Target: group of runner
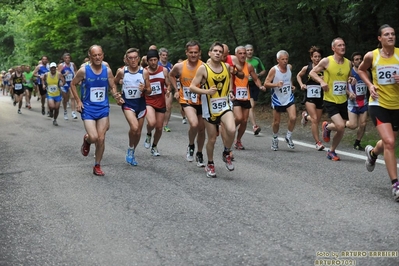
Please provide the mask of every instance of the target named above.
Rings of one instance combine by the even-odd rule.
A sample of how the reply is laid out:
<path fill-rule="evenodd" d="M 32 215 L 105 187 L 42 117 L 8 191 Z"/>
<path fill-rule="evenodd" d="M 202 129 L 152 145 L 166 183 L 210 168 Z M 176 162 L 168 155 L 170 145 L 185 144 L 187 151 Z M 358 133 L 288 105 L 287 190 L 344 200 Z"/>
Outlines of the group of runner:
<path fill-rule="evenodd" d="M 100 176 L 104 175 L 100 165 L 104 151 L 105 135 L 109 127 L 109 110 L 108 91 L 120 106 L 129 126 L 127 146 L 125 161 L 134 166 L 138 165 L 135 153 L 139 143 L 145 118 L 147 122 L 144 148 L 151 149 L 152 156 L 160 156 L 158 145 L 163 131 L 170 131 L 168 124 L 173 96 L 179 101 L 183 118 L 189 122 L 186 160 L 190 162 L 196 161 L 198 167 L 204 167 L 208 177 L 216 177 L 214 158 L 214 148 L 217 137 L 221 136 L 224 146 L 222 157 L 227 170 L 234 171 L 232 148 L 243 149 L 242 138 L 247 126 L 248 118 L 252 123 L 253 132 L 256 136 L 260 130 L 251 111 L 259 91 L 271 90 L 271 105 L 273 114 L 271 150 L 277 151 L 281 113 L 288 112 L 288 126 L 285 140 L 290 150 L 295 148 L 292 136 L 296 121 L 296 111 L 292 78 L 292 67 L 289 63 L 289 53 L 283 49 L 276 53 L 277 64 L 269 69 L 263 85 L 259 77 L 266 73 L 262 63 L 251 63 L 254 49 L 251 45 L 235 47 L 234 55 L 229 55 L 228 45 L 218 42 L 213 43 L 209 49 L 207 62 L 200 61 L 201 47 L 197 41 L 190 41 L 185 45 L 186 59 L 173 65 L 167 61 L 168 51 L 162 47 L 159 51 L 153 45 L 142 58 L 138 49 L 130 48 L 124 53 L 124 65 L 117 70 L 115 76 L 104 59 L 104 54 L 100 45 L 92 45 L 88 51 L 88 62 L 83 64 L 78 70 L 74 69 L 64 56 L 65 65 L 50 64 L 50 71 L 45 71 L 46 57 L 35 69 L 33 76 L 42 76 L 42 86 L 38 87 L 42 95 L 46 88 L 50 111 L 54 111 L 54 124 L 60 102 L 60 91 L 53 95 L 54 87 L 68 85 L 76 102 L 76 110 L 80 113 L 86 130 L 80 152 L 86 157 L 89 153 L 91 144 L 95 144 L 95 162 L 92 173 Z M 346 128 L 358 129 L 354 149 L 364 150 L 360 143 L 364 133 L 368 110 L 381 138 L 374 147 L 367 145 L 365 151 L 367 156 L 366 169 L 373 172 L 377 156 L 383 153 L 392 186 L 394 200 L 399 201 L 399 186 L 394 148 L 399 126 L 399 74 L 399 50 L 395 46 L 395 30 L 388 25 L 382 25 L 378 33 L 379 48 L 366 54 L 363 61 L 362 53 L 354 53 L 349 60 L 345 58 L 346 47 L 343 38 L 335 38 L 331 44 L 333 55 L 322 58 L 321 50 L 314 46 L 309 50 L 311 62 L 302 68 L 296 77 L 301 90 L 305 90 L 305 110 L 302 114 L 301 124 L 305 126 L 309 120 L 316 149 L 320 151 L 325 148 L 319 137 L 319 126 L 324 107 L 331 121 L 324 121 L 321 128 L 324 143 L 330 141 L 331 132 L 335 131 L 330 148 L 327 152 L 327 158 L 333 161 L 340 161 L 336 151 Z M 11 86 L 16 92 L 15 79 L 21 77 L 21 83 L 26 82 L 18 67 L 11 76 Z M 203 151 L 205 145 L 207 161 L 204 160 Z M 81 96 L 77 90 L 77 85 L 81 85 Z"/>
<path fill-rule="evenodd" d="M 7 71 L 2 71 L 2 87 L 3 95 L 9 94 L 13 102 L 14 106 L 18 106 L 17 114 L 22 114 L 21 110 L 23 103 L 25 97 L 25 107 L 32 110 L 31 98 L 38 96 L 37 100 L 41 102 L 41 111 L 42 115 L 46 115 L 46 99 L 48 109 L 47 113 L 49 117 L 53 118 L 53 125 L 58 126 L 57 118 L 62 101 L 64 111 L 64 119 L 68 121 L 68 114 L 67 110 L 69 103 L 71 106 L 71 115 L 73 119 L 77 119 L 75 108 L 75 102 L 73 98 L 70 99 L 70 83 L 77 69 L 73 62 L 71 62 L 71 55 L 67 53 L 63 55 L 61 63 L 57 64 L 55 62 L 49 63 L 47 56 L 43 56 L 32 72 L 30 65 L 20 65 Z"/>

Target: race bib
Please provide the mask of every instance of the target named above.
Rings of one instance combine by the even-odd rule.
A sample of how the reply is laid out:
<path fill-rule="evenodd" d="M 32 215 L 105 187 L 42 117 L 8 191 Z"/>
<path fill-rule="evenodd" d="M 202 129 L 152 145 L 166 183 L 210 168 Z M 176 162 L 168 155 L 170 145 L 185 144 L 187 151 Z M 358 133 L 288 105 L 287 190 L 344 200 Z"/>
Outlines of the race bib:
<path fill-rule="evenodd" d="M 184 100 L 191 100 L 191 92 L 189 88 L 190 87 L 183 87 L 183 96 Z"/>
<path fill-rule="evenodd" d="M 17 90 L 21 90 L 23 87 L 23 85 L 19 83 L 15 84 L 14 85 L 14 89 Z"/>
<path fill-rule="evenodd" d="M 230 109 L 229 101 L 228 101 L 227 97 L 222 97 L 218 98 L 212 98 L 210 99 L 211 107 L 211 113 L 216 116 Z"/>
<path fill-rule="evenodd" d="M 94 87 L 90 88 L 90 101 L 93 102 L 103 102 L 105 99 L 106 88 L 104 87 Z"/>
<path fill-rule="evenodd" d="M 176 83 L 178 91 L 181 87 L 181 85 L 180 81 L 177 81 Z"/>
<path fill-rule="evenodd" d="M 399 74 L 399 65 L 390 65 L 388 66 L 377 66 L 377 70 L 376 68 L 377 74 L 377 79 L 379 84 L 382 85 L 394 84 L 395 82 L 395 80 L 393 76 L 396 74 Z"/>
<path fill-rule="evenodd" d="M 347 82 L 345 81 L 334 81 L 333 84 L 333 95 L 344 95 L 346 94 L 346 90 Z"/>
<path fill-rule="evenodd" d="M 320 85 L 307 85 L 307 98 L 321 98 L 321 90 L 322 90 Z"/>
<path fill-rule="evenodd" d="M 69 73 L 65 75 L 65 79 L 67 82 L 72 81 L 73 77 L 73 74 L 71 73 Z"/>
<path fill-rule="evenodd" d="M 161 94 L 162 92 L 161 84 L 158 80 L 158 82 L 151 82 L 150 84 L 152 92 L 151 92 L 150 96 L 157 95 Z"/>
<path fill-rule="evenodd" d="M 291 94 L 291 85 L 286 85 L 280 88 L 278 88 L 278 90 L 282 95 Z"/>
<path fill-rule="evenodd" d="M 55 85 L 50 85 L 47 87 L 47 91 L 51 94 L 56 92 L 58 87 Z"/>
<path fill-rule="evenodd" d="M 123 92 L 126 99 L 136 99 L 141 97 L 141 92 L 138 87 L 129 86 L 125 86 L 123 89 Z"/>
<path fill-rule="evenodd" d="M 356 95 L 366 95 L 367 91 L 367 87 L 365 83 L 357 83 L 355 88 L 356 90 Z"/>
<path fill-rule="evenodd" d="M 237 87 L 236 89 L 236 93 L 235 98 L 238 100 L 248 100 L 248 89 L 245 87 Z"/>

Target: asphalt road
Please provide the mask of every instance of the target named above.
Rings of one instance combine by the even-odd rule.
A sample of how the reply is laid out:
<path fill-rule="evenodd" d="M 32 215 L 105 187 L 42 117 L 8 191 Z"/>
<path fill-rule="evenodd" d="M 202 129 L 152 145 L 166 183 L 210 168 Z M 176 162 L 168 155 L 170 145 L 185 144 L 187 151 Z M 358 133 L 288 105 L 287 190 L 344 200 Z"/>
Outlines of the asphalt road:
<path fill-rule="evenodd" d="M 140 166 L 134 167 L 125 163 L 128 126 L 118 106 L 111 106 L 111 127 L 106 136 L 106 147 L 102 166 L 106 176 L 98 178 L 92 174 L 93 152 L 87 157 L 80 155 L 80 149 L 84 128 L 80 119 L 65 121 L 60 117 L 58 127 L 53 126 L 50 118 L 41 115 L 38 101 L 33 101 L 33 110 L 22 109 L 22 115 L 18 114 L 9 97 L 0 96 L 0 265 L 257 265 L 324 265 L 322 263 L 342 263 L 339 265 L 399 265 L 397 232 L 399 216 L 397 203 L 393 201 L 385 166 L 379 163 L 373 173 L 366 172 L 363 153 L 350 150 L 338 151 L 342 161 L 333 162 L 326 159 L 325 152 L 317 152 L 310 143 L 310 139 L 297 140 L 294 133 L 295 150 L 291 150 L 280 139 L 280 150 L 274 153 L 270 148 L 270 128 L 265 126 L 258 138 L 249 133 L 242 140 L 247 150 L 235 151 L 235 172 L 225 170 L 221 157 L 222 148 L 221 139 L 217 140 L 215 161 L 218 178 L 207 178 L 204 170 L 185 160 L 188 126 L 182 124 L 178 114 L 173 115 L 170 124 L 172 132 L 164 133 L 158 146 L 161 157 L 153 157 L 143 146 L 145 129 L 136 154 Z M 370 253 L 373 251 L 388 251 L 391 253 Z"/>

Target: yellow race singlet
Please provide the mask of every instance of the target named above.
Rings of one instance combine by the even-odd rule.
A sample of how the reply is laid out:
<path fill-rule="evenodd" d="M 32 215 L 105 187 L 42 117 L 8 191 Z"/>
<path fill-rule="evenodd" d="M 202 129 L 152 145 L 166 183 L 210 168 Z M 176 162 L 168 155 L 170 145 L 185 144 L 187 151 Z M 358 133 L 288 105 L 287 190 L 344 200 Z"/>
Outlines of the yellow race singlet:
<path fill-rule="evenodd" d="M 371 96 L 369 99 L 369 106 L 380 106 L 387 109 L 394 110 L 399 109 L 399 84 L 394 81 L 393 74 L 399 74 L 399 48 L 395 48 L 393 56 L 390 58 L 384 58 L 380 56 L 379 48 L 373 51 L 372 50 L 373 58 L 371 71 L 372 75 L 372 82 L 377 89 L 378 97 L 375 101 Z"/>
<path fill-rule="evenodd" d="M 351 68 L 350 61 L 345 58 L 343 64 L 339 64 L 335 61 L 333 56 L 328 56 L 329 63 L 327 68 L 324 72 L 324 81 L 328 84 L 329 90 L 326 92 L 324 92 L 324 100 L 330 102 L 338 104 L 346 103 L 347 99 L 347 95 L 346 90 L 348 85 L 347 82 L 350 74 Z"/>
<path fill-rule="evenodd" d="M 58 83 L 59 83 L 58 71 L 53 77 L 51 74 L 51 72 L 48 72 L 47 75 L 47 92 L 48 96 L 55 97 L 60 95 L 60 91 Z"/>
<path fill-rule="evenodd" d="M 203 112 L 204 110 L 204 105 L 206 105 L 206 109 L 205 115 L 210 116 L 212 120 L 216 120 L 216 117 L 219 117 L 227 111 L 231 109 L 229 102 L 229 94 L 230 90 L 229 86 L 230 82 L 230 74 L 226 67 L 225 63 L 221 63 L 222 69 L 221 73 L 216 73 L 206 64 L 204 64 L 207 72 L 207 77 L 206 81 L 204 85 L 204 89 L 208 89 L 212 87 L 212 86 L 216 86 L 217 90 L 215 94 L 211 96 L 211 95 L 204 94 L 203 101 Z"/>

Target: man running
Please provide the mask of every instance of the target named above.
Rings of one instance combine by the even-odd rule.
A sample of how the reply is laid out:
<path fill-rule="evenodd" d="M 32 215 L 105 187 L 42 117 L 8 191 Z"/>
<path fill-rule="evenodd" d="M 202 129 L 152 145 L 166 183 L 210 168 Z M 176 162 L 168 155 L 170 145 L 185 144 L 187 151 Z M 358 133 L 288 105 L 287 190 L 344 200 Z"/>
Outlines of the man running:
<path fill-rule="evenodd" d="M 38 77 L 37 84 L 39 91 L 41 102 L 42 111 L 42 115 L 45 115 L 45 111 L 46 93 L 47 93 L 45 89 L 44 90 L 42 80 L 43 78 L 45 73 L 49 72 L 49 69 L 47 69 L 48 59 L 48 57 L 46 56 L 42 56 L 42 57 L 39 64 L 36 67 L 33 73 L 33 76 Z"/>
<path fill-rule="evenodd" d="M 251 99 L 250 98 L 251 103 L 251 107 L 249 113 L 249 119 L 253 126 L 253 129 L 254 135 L 258 135 L 261 130 L 261 129 L 256 123 L 256 121 L 254 111 L 255 106 L 257 101 L 258 101 L 259 91 L 259 87 L 256 86 L 255 81 L 251 78 L 253 77 L 249 77 L 249 84 Z M 261 60 L 257 57 L 253 56 L 254 54 L 254 50 L 252 45 L 248 43 L 245 47 L 247 55 L 247 62 L 251 64 L 254 68 L 255 72 L 258 76 L 258 78 L 260 78 L 266 75 L 266 70 Z"/>
<path fill-rule="evenodd" d="M 249 84 L 249 77 L 251 77 L 254 83 L 260 88 L 264 91 L 266 90 L 259 79 L 252 65 L 246 62 L 246 50 L 244 46 L 238 46 L 235 50 L 235 56 L 238 60 L 238 65 L 241 70 L 244 74 L 244 78 L 240 79 L 240 78 L 233 77 L 234 82 L 233 89 L 234 98 L 233 105 L 234 105 L 233 110 L 235 118 L 235 123 L 238 128 L 237 131 L 237 137 L 234 145 L 236 149 L 240 150 L 244 150 L 245 148 L 242 144 L 241 139 L 245 132 L 249 115 L 249 112 L 251 108 L 251 97 L 248 82 Z"/>
<path fill-rule="evenodd" d="M 344 57 L 346 49 L 345 43 L 343 39 L 338 37 L 332 41 L 331 46 L 334 53 L 333 55 L 323 58 L 318 65 L 313 68 L 309 74 L 311 78 L 320 84 L 324 92 L 324 104 L 327 112 L 332 121 L 331 123 L 324 121 L 322 125 L 323 135 L 323 139 L 326 143 L 330 141 L 330 135 L 331 131 L 336 131 L 330 149 L 327 153 L 327 159 L 334 161 L 339 161 L 340 158 L 335 151 L 343 137 L 345 129 L 345 124 L 348 119 L 347 100 L 347 90 L 351 67 L 350 61 Z M 322 71 L 324 74 L 323 79 L 317 74 Z M 353 82 L 354 78 L 350 78 L 350 82 Z"/>
<path fill-rule="evenodd" d="M 25 79 L 23 75 L 21 66 L 17 66 L 11 76 L 10 80 L 10 85 L 12 92 L 14 96 L 14 107 L 17 103 L 18 105 L 18 114 L 21 114 L 21 110 L 23 99 L 24 88 L 23 87 L 23 83 L 25 83 Z"/>
<path fill-rule="evenodd" d="M 203 64 L 199 67 L 193 80 L 190 86 L 190 91 L 194 93 L 201 94 L 202 110 L 205 121 L 205 126 L 208 137 L 206 148 L 207 152 L 208 162 L 205 168 L 208 177 L 216 177 L 214 162 L 214 147 L 217 136 L 217 128 L 219 124 L 223 124 L 222 138 L 225 149 L 222 154 L 222 158 L 225 163 L 226 169 L 230 171 L 234 171 L 234 166 L 232 163 L 230 153 L 233 143 L 235 135 L 235 122 L 234 115 L 231 109 L 229 97 L 232 97 L 232 84 L 231 79 L 230 66 L 222 61 L 224 48 L 221 42 L 216 42 L 211 45 L 208 54 L 210 58 L 209 63 Z M 203 83 L 203 88 L 200 88 Z"/>
<path fill-rule="evenodd" d="M 105 147 L 105 138 L 106 132 L 109 128 L 109 109 L 108 92 L 110 87 L 115 91 L 114 77 L 110 68 L 103 64 L 104 53 L 100 45 L 92 45 L 87 52 L 90 59 L 90 64 L 81 67 L 77 72 L 71 83 L 71 91 L 77 102 L 77 111 L 80 112 L 86 132 L 83 139 L 83 143 L 81 149 L 82 156 L 88 156 L 91 143 L 95 144 L 95 163 L 93 169 L 93 174 L 99 176 L 105 176 L 100 165 L 103 155 Z M 82 94 L 82 99 L 78 96 L 76 85 L 85 80 Z"/>
<path fill-rule="evenodd" d="M 23 84 L 25 92 L 25 101 L 28 109 L 31 109 L 31 100 L 33 89 L 34 84 L 33 79 L 33 71 L 32 71 L 30 66 L 28 64 L 25 68 L 25 72 L 23 74 L 25 79 L 25 83 Z"/>
<path fill-rule="evenodd" d="M 190 85 L 195 75 L 198 68 L 202 65 L 202 61 L 198 59 L 201 52 L 200 45 L 197 41 L 189 41 L 186 45 L 186 53 L 187 59 L 182 62 L 175 64 L 170 72 L 169 76 L 172 86 L 178 89 L 175 94 L 175 96 L 178 100 L 188 120 L 189 124 L 188 136 L 189 142 L 187 147 L 186 160 L 190 162 L 194 161 L 195 143 L 195 138 L 197 138 L 197 151 L 195 156 L 198 167 L 203 167 L 205 166 L 202 152 L 205 140 L 205 125 L 202 116 L 202 108 L 200 95 L 190 91 Z M 180 89 L 177 80 L 178 75 L 181 84 Z"/>
<path fill-rule="evenodd" d="M 264 83 L 264 87 L 272 89 L 271 99 L 272 103 L 271 106 L 273 110 L 273 121 L 272 125 L 273 135 L 271 150 L 278 151 L 278 134 L 281 118 L 281 113 L 286 112 L 288 113 L 288 127 L 285 139 L 287 146 L 291 149 L 295 148 L 292 138 L 292 133 L 294 129 L 296 121 L 296 110 L 293 91 L 295 88 L 292 84 L 292 66 L 288 63 L 289 57 L 288 51 L 280 50 L 277 54 L 277 62 L 279 63 L 270 69 Z"/>
<path fill-rule="evenodd" d="M 346 123 L 346 127 L 353 130 L 357 128 L 356 138 L 353 146 L 355 150 L 365 151 L 361 144 L 361 140 L 365 132 L 367 122 L 368 112 L 368 99 L 367 95 L 368 89 L 366 85 L 363 81 L 358 74 L 358 68 L 361 63 L 363 59 L 362 54 L 358 52 L 354 52 L 351 57 L 351 61 L 353 66 L 351 70 L 351 74 L 356 80 L 356 84 L 354 85 L 349 84 L 348 99 L 348 117 L 349 119 Z"/>
<path fill-rule="evenodd" d="M 58 70 L 65 78 L 66 83 L 65 84 L 61 89 L 62 93 L 62 102 L 64 110 L 64 119 L 68 121 L 67 104 L 70 100 L 71 111 L 71 115 L 73 119 L 77 119 L 77 116 L 75 112 L 76 108 L 76 102 L 72 95 L 72 97 L 71 98 L 70 88 L 70 84 L 75 75 L 77 71 L 76 65 L 72 62 L 71 61 L 71 57 L 69 53 L 65 53 L 63 56 L 63 62 L 58 65 Z"/>
<path fill-rule="evenodd" d="M 147 53 L 147 57 L 148 67 L 144 69 L 143 76 L 149 76 L 151 90 L 150 94 L 145 96 L 147 113 L 146 117 L 147 121 L 147 135 L 143 146 L 148 149 L 151 147 L 151 154 L 154 156 L 160 156 L 157 145 L 162 135 L 162 130 L 166 109 L 165 96 L 171 97 L 170 93 L 168 73 L 167 69 L 159 65 L 158 66 L 159 55 L 157 50 L 149 50 Z M 152 130 L 155 128 L 154 138 L 151 146 Z"/>
<path fill-rule="evenodd" d="M 171 131 L 168 125 L 171 115 L 171 111 L 172 107 L 173 97 L 170 97 L 170 95 L 166 95 L 165 97 L 166 109 L 163 126 L 163 130 L 166 132 L 170 132 Z M 167 69 L 168 73 L 170 72 L 173 67 L 173 63 L 172 65 L 168 60 L 168 56 L 169 52 L 166 48 L 160 48 L 159 51 L 159 58 L 158 65 L 162 66 Z"/>
<path fill-rule="evenodd" d="M 57 71 L 57 65 L 54 61 L 50 65 L 50 71 L 44 74 L 43 81 L 43 87 L 47 92 L 47 100 L 50 114 L 50 117 L 53 117 L 53 125 L 58 126 L 57 120 L 59 112 L 61 101 L 61 93 L 60 84 L 62 87 L 65 83 L 65 78 L 61 73 Z"/>
<path fill-rule="evenodd" d="M 151 93 L 149 77 L 144 77 L 143 68 L 139 65 L 140 61 L 140 57 L 139 50 L 135 48 L 131 48 L 126 51 L 125 56 L 127 66 L 118 69 L 115 78 L 115 86 L 112 92 L 114 97 L 122 107 L 122 110 L 129 125 L 129 133 L 128 131 L 129 142 L 125 158 L 126 162 L 134 166 L 139 165 L 135 157 L 135 151 L 140 139 L 145 116 L 146 114 L 146 103 L 144 95 L 146 93 Z M 117 93 L 116 88 L 119 84 L 121 80 L 123 81 L 122 86 L 122 94 Z"/>

